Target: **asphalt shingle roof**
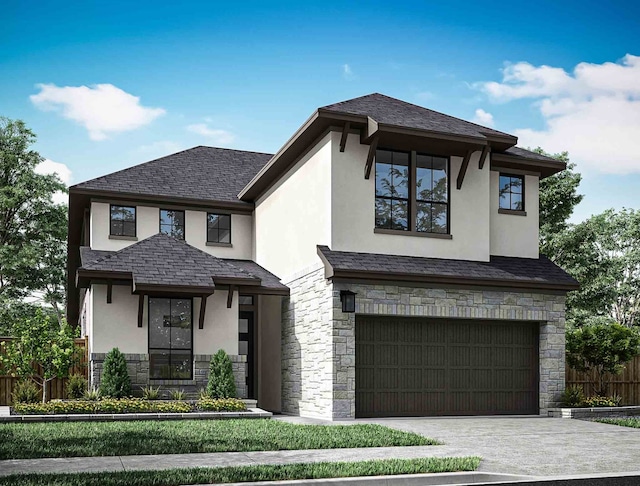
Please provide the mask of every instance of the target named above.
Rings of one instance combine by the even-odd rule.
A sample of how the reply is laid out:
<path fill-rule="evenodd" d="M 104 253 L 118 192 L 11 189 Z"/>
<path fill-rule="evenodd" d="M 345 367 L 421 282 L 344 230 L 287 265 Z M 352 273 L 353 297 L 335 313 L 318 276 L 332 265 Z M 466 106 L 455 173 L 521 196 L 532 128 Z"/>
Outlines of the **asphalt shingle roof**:
<path fill-rule="evenodd" d="M 543 161 L 554 162 L 558 163 L 558 160 L 535 152 L 518 147 L 512 147 L 498 153 L 504 153 L 511 156 L 520 157 L 537 160 Z"/>
<path fill-rule="evenodd" d="M 97 260 L 87 263 L 83 262 L 82 270 L 101 272 L 122 272 L 131 273 L 136 284 L 145 285 L 161 285 L 195 287 L 208 287 L 215 288 L 213 278 L 250 279 L 255 280 L 255 285 L 260 285 L 260 278 L 225 260 L 208 254 L 182 241 L 167 235 L 160 233 L 106 256 L 100 256 Z M 84 254 L 88 256 L 89 252 L 85 250 Z"/>
<path fill-rule="evenodd" d="M 578 282 L 544 255 L 540 255 L 539 259 L 491 256 L 489 262 L 418 257 L 335 251 L 325 246 L 317 247 L 334 271 L 350 271 L 368 273 L 383 273 L 424 277 L 448 278 L 471 279 L 485 282 L 494 281 L 503 285 L 510 282 L 543 285 L 557 285 L 577 288 Z"/>
<path fill-rule="evenodd" d="M 441 113 L 378 93 L 368 95 L 325 106 L 320 109 L 334 112 L 366 116 L 370 117 L 379 123 L 408 128 L 420 129 L 450 134 L 483 138 L 487 135 L 514 137 L 512 135 Z"/>
<path fill-rule="evenodd" d="M 271 159 L 270 154 L 201 146 L 193 148 L 157 159 L 72 186 L 72 188 L 98 190 L 165 197 L 238 202 L 237 195 L 260 169 Z"/>

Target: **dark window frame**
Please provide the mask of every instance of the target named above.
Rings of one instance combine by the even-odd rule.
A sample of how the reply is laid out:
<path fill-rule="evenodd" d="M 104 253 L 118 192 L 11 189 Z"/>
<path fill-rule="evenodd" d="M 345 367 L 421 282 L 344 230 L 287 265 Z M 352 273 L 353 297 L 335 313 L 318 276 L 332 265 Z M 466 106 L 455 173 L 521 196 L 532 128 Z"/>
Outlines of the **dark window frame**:
<path fill-rule="evenodd" d="M 381 196 L 377 195 L 377 176 L 375 177 L 374 186 L 374 204 L 377 203 L 377 200 L 382 199 L 389 202 L 391 206 L 391 227 L 385 226 L 378 226 L 377 221 L 374 220 L 375 228 L 403 232 L 408 232 L 412 230 L 411 216 L 412 212 L 412 180 L 411 159 L 412 157 L 411 152 L 398 150 L 394 150 L 386 148 L 378 148 L 376 151 L 376 170 L 375 174 L 377 174 L 378 163 L 383 164 L 377 160 L 379 151 L 383 151 L 395 153 L 400 153 L 408 155 L 407 176 L 407 197 Z M 407 208 L 407 226 L 405 229 L 393 228 L 393 201 L 401 201 L 406 202 Z M 374 218 L 375 216 L 375 207 L 374 209 Z M 393 158 L 391 164 L 393 166 Z"/>
<path fill-rule="evenodd" d="M 498 206 L 499 210 L 513 211 L 522 212 L 526 212 L 525 197 L 525 174 L 516 174 L 503 172 L 499 172 L 498 181 Z M 515 193 L 509 189 L 509 207 L 501 207 L 502 199 L 501 188 L 501 184 L 500 179 L 503 177 L 508 177 L 512 179 L 519 179 L 521 182 L 521 193 Z M 511 196 L 513 194 L 520 194 L 521 198 L 521 208 L 514 208 Z M 510 187 L 511 189 L 511 182 Z"/>
<path fill-rule="evenodd" d="M 207 212 L 206 221 L 206 243 L 222 244 L 223 245 L 232 244 L 232 216 L 230 213 L 212 212 Z M 218 240 L 211 240 L 209 237 L 209 230 L 210 232 L 209 223 L 209 216 L 215 216 L 222 217 L 220 216 L 228 217 L 229 221 L 229 228 L 228 226 L 229 234 L 229 242 L 224 242 L 220 241 L 220 228 L 217 228 L 218 232 Z"/>
<path fill-rule="evenodd" d="M 162 216 L 162 211 L 170 211 L 175 213 L 179 212 L 183 214 L 182 234 L 182 238 L 178 238 L 179 239 L 186 240 L 186 211 L 178 209 L 167 209 L 159 208 L 159 232 L 177 238 L 173 232 L 173 229 L 177 226 L 181 226 L 174 223 L 171 224 L 172 230 L 171 234 L 163 232 L 162 227 L 163 229 Z"/>
<path fill-rule="evenodd" d="M 148 342 L 147 349 L 149 353 L 149 380 L 193 380 L 194 374 L 194 365 L 193 361 L 194 351 L 194 306 L 193 297 L 171 296 L 147 296 L 147 314 Z M 174 377 L 151 378 L 152 374 L 151 367 L 151 350 L 165 351 L 169 351 L 169 362 L 171 363 L 171 347 L 167 348 L 151 347 L 151 324 L 150 320 L 151 312 L 151 303 L 152 299 L 170 299 L 170 310 L 171 308 L 171 300 L 188 300 L 192 303 L 190 304 L 191 314 L 191 332 L 190 361 L 191 365 L 189 378 L 172 378 Z M 178 350 L 181 348 L 176 348 L 174 349 Z M 171 365 L 169 368 L 171 372 Z"/>
<path fill-rule="evenodd" d="M 383 232 L 393 232 L 425 236 L 450 237 L 451 233 L 451 157 L 437 154 L 432 154 L 424 152 L 396 150 L 384 147 L 380 147 L 376 150 L 405 153 L 409 153 L 409 170 L 408 179 L 409 189 L 407 202 L 408 206 L 408 224 L 407 229 L 392 229 L 385 227 L 377 226 L 375 219 L 375 207 L 374 210 L 374 229 Z M 433 232 L 417 231 L 417 208 L 418 202 L 446 204 L 440 201 L 428 201 L 418 200 L 417 195 L 417 155 L 446 159 L 447 198 L 446 205 L 447 209 L 446 232 Z M 377 196 L 375 186 L 377 178 L 374 182 L 374 199 L 389 199 L 385 196 Z M 374 164 L 377 172 L 377 159 Z"/>
<path fill-rule="evenodd" d="M 133 206 L 120 204 L 110 204 L 109 219 L 109 235 L 119 237 L 137 237 L 137 206 Z M 123 230 L 121 234 L 114 234 L 112 225 L 114 221 L 112 217 L 113 215 L 113 209 L 116 207 L 133 209 L 134 217 L 133 223 L 134 231 L 134 235 L 124 234 L 124 224 L 123 226 Z M 125 221 L 123 220 L 115 220 L 118 221 Z"/>

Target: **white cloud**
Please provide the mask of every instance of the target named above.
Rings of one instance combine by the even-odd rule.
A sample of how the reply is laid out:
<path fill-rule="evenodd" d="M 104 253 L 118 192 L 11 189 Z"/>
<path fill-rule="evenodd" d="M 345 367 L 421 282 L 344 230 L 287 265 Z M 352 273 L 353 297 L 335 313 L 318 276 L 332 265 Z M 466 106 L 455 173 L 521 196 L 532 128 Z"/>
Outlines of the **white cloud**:
<path fill-rule="evenodd" d="M 72 178 L 72 171 L 64 164 L 55 162 L 49 159 L 46 159 L 35 167 L 35 172 L 39 174 L 56 174 L 66 186 L 70 185 Z M 53 196 L 53 202 L 57 204 L 68 204 L 68 195 L 61 192 L 56 192 Z"/>
<path fill-rule="evenodd" d="M 185 128 L 189 131 L 203 136 L 209 139 L 210 142 L 221 145 L 227 145 L 231 143 L 235 140 L 235 135 L 227 130 L 210 128 L 206 123 L 190 124 Z"/>
<path fill-rule="evenodd" d="M 342 69 L 343 76 L 345 79 L 350 80 L 354 78 L 354 74 L 349 64 L 343 64 Z"/>
<path fill-rule="evenodd" d="M 48 111 L 59 111 L 63 117 L 74 121 L 82 125 L 87 129 L 92 140 L 104 140 L 112 133 L 134 130 L 148 124 L 165 113 L 165 109 L 147 107 L 140 105 L 140 98 L 132 95 L 111 84 L 99 84 L 91 86 L 71 86 L 59 87 L 53 84 L 38 84 L 40 92 L 29 97 L 32 103 L 40 109 Z"/>
<path fill-rule="evenodd" d="M 476 109 L 474 118 L 472 121 L 475 123 L 488 127 L 494 127 L 494 122 L 493 115 L 487 112 L 482 109 Z"/>
<path fill-rule="evenodd" d="M 179 143 L 167 140 L 157 141 L 150 144 L 140 146 L 136 151 L 142 154 L 157 156 L 159 157 L 175 153 L 184 149 L 183 145 L 179 144 Z"/>
<path fill-rule="evenodd" d="M 640 135 L 640 57 L 628 54 L 616 63 L 606 62 L 602 64 L 579 63 L 570 74 L 561 68 L 546 66 L 536 66 L 523 62 L 507 66 L 503 71 L 502 83 L 490 82 L 475 84 L 494 100 L 500 102 L 529 98 L 535 100 L 534 105 L 545 119 L 546 127 L 541 130 L 523 128 L 513 131 L 519 138 L 519 146 L 543 147 L 548 152 L 569 151 L 571 159 L 584 167 L 604 172 L 624 174 L 640 172 Z"/>

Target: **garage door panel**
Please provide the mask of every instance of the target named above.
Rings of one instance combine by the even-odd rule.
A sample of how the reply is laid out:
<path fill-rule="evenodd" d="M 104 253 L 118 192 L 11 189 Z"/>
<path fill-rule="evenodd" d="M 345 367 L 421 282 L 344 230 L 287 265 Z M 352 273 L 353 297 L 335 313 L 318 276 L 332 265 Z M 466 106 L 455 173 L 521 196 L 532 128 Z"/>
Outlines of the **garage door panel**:
<path fill-rule="evenodd" d="M 529 414 L 538 412 L 538 324 L 518 322 L 385 317 L 379 316 L 356 316 L 356 416 L 413 416 L 428 415 Z"/>

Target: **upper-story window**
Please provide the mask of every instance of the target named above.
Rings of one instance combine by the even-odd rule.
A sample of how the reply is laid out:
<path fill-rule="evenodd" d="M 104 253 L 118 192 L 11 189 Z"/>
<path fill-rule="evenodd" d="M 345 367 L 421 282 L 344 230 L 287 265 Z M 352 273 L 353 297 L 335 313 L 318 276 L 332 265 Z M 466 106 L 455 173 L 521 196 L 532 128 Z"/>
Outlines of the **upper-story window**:
<path fill-rule="evenodd" d="M 111 205 L 110 208 L 110 236 L 117 236 L 136 237 L 136 208 L 131 206 Z"/>
<path fill-rule="evenodd" d="M 224 214 L 208 213 L 207 218 L 207 243 L 214 243 L 231 244 L 231 214 Z"/>
<path fill-rule="evenodd" d="M 449 234 L 449 158 L 423 154 L 393 151 L 380 149 L 376 153 L 376 228 L 417 232 Z"/>
<path fill-rule="evenodd" d="M 160 233 L 164 233 L 179 239 L 185 239 L 185 212 L 180 210 L 170 210 L 160 209 Z"/>
<path fill-rule="evenodd" d="M 500 173 L 499 184 L 499 208 L 501 209 L 517 211 L 524 211 L 524 175 L 518 175 L 504 174 Z"/>

